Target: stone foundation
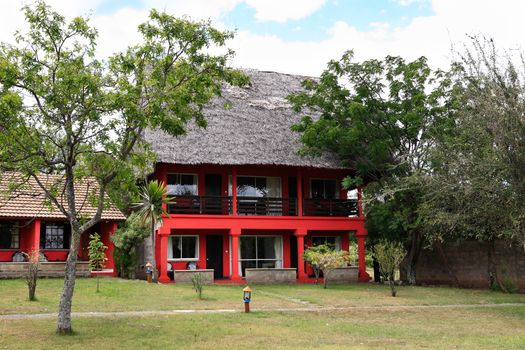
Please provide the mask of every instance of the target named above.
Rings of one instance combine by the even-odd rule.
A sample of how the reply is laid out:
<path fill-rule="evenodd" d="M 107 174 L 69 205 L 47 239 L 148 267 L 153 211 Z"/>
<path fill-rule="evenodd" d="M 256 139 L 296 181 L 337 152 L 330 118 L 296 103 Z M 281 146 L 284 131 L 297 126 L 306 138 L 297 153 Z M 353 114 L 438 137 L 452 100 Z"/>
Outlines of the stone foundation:
<path fill-rule="evenodd" d="M 214 280 L 214 269 L 201 269 L 199 270 L 174 270 L 174 281 L 177 283 L 191 283 L 193 275 L 200 272 L 203 276 L 203 280 L 205 284 L 213 284 Z"/>
<path fill-rule="evenodd" d="M 15 278 L 26 277 L 28 266 L 28 262 L 2 262 L 0 265 L 0 278 Z M 38 277 L 64 277 L 65 271 L 65 262 L 41 262 Z M 81 277 L 89 277 L 90 275 L 89 262 L 77 262 L 76 276 Z"/>
<path fill-rule="evenodd" d="M 269 284 L 276 283 L 296 283 L 296 268 L 247 268 L 245 271 L 245 276 L 247 283 L 265 283 Z"/>
<path fill-rule="evenodd" d="M 338 268 L 330 272 L 328 279 L 328 283 L 358 283 L 358 266 L 349 266 L 345 267 Z"/>

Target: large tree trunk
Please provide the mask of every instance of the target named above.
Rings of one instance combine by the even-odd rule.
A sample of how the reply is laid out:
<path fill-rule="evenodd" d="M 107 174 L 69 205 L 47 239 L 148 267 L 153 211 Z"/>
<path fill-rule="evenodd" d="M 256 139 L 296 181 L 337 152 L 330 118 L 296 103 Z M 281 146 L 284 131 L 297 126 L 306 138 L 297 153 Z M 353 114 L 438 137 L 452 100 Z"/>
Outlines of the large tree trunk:
<path fill-rule="evenodd" d="M 450 267 L 450 265 L 447 257 L 443 248 L 443 245 L 441 241 L 437 241 L 434 246 L 441 257 L 443 262 L 443 265 L 447 271 L 447 272 L 454 282 L 454 286 L 457 287 L 459 286 L 459 281 L 453 270 Z"/>
<path fill-rule="evenodd" d="M 495 282 L 501 291 L 505 293 L 509 293 L 509 291 L 502 282 L 499 275 L 497 266 L 495 260 L 494 262 L 495 249 L 494 242 L 495 241 L 491 240 L 487 243 L 488 245 L 488 262 L 489 276 L 493 277 L 495 281 Z"/>
<path fill-rule="evenodd" d="M 411 234 L 409 248 L 401 266 L 404 273 L 404 278 L 403 282 L 414 285 L 416 282 L 416 266 L 423 244 L 423 237 L 421 233 L 414 230 Z"/>
<path fill-rule="evenodd" d="M 71 317 L 71 309 L 76 277 L 76 269 L 77 257 L 80 240 L 80 234 L 76 228 L 72 227 L 72 237 L 69 254 L 66 263 L 64 284 L 59 306 L 59 310 L 57 326 L 57 333 L 62 334 L 72 334 Z"/>

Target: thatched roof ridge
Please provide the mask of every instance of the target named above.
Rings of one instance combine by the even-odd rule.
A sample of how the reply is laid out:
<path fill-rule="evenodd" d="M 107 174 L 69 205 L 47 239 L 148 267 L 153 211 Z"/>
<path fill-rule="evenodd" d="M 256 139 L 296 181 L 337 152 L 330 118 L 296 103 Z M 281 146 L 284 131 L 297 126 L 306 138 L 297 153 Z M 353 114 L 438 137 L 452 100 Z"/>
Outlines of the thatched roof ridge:
<path fill-rule="evenodd" d="M 291 131 L 290 127 L 301 119 L 301 115 L 293 111 L 286 98 L 291 93 L 301 91 L 301 81 L 308 77 L 253 70 L 244 70 L 251 78 L 250 86 L 243 88 L 227 86 L 223 89 L 223 96 L 215 99 L 205 108 L 204 112 L 208 125 L 206 129 L 201 129 L 193 124 L 188 125 L 188 134 L 178 137 L 172 137 L 159 130 L 145 132 L 145 136 L 158 156 L 157 162 L 177 164 L 263 165 L 279 165 L 299 167 L 332 168 L 343 168 L 335 157 L 328 155 L 320 157 L 303 157 L 298 154 L 301 144 L 298 133 Z"/>
<path fill-rule="evenodd" d="M 35 179 L 31 178 L 26 178 L 17 173 L 8 172 L 0 173 L 0 218 L 26 218 L 30 219 L 34 218 L 47 219 L 65 219 L 64 214 L 53 204 L 46 199 L 46 195 Z M 98 209 L 92 203 L 92 197 L 98 193 L 99 185 L 96 179 L 92 177 L 87 177 L 75 183 L 75 190 L 76 194 L 75 201 L 79 214 L 87 218 L 93 217 Z M 106 195 L 105 204 L 101 218 L 103 220 L 113 220 L 118 221 L 125 220 L 123 213 L 115 206 L 114 206 Z M 49 190 L 54 187 L 63 188 L 64 180 L 62 176 L 54 175 L 40 174 L 38 177 L 40 182 Z M 63 195 L 57 198 L 61 205 L 66 205 L 66 197 Z"/>

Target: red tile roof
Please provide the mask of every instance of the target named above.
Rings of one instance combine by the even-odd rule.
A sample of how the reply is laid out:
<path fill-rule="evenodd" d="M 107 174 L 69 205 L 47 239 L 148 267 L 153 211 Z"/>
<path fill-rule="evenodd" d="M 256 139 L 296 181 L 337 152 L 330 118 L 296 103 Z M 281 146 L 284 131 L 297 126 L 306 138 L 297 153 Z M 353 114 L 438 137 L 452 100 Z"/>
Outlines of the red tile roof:
<path fill-rule="evenodd" d="M 40 187 L 35 179 L 23 179 L 20 174 L 10 173 L 0 173 L 0 218 L 33 218 L 56 219 L 64 219 L 65 217 L 59 209 L 46 198 L 44 190 Z M 76 206 L 79 213 L 87 218 L 94 216 L 96 212 L 96 208 L 93 204 L 93 200 L 98 192 L 99 185 L 95 178 L 86 178 L 76 184 Z M 53 189 L 60 193 L 64 187 L 63 176 L 41 174 L 39 177 L 40 182 L 44 184 L 47 189 Z M 107 203 L 103 211 L 101 220 L 124 220 L 125 217 L 120 210 L 113 205 L 106 195 Z M 65 195 L 58 195 L 58 199 L 60 203 L 67 207 Z M 20 184 L 22 179 L 27 180 Z"/>

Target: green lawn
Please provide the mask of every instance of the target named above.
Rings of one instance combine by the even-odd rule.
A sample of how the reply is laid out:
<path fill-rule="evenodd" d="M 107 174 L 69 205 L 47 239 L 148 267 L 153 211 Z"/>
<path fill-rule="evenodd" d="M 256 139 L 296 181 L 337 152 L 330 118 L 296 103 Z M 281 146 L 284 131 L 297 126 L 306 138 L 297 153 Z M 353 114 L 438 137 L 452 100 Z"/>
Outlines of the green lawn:
<path fill-rule="evenodd" d="M 250 313 L 185 314 L 139 317 L 76 317 L 72 323 L 77 334 L 68 338 L 54 335 L 55 319 L 0 320 L 0 349 L 101 348 L 117 348 L 244 349 L 302 349 L 306 348 L 327 349 L 367 348 L 390 349 L 448 349 L 457 348 L 480 349 L 525 349 L 525 296 L 504 294 L 490 291 L 421 287 L 401 287 L 397 298 L 388 297 L 388 287 L 371 284 L 333 285 L 326 290 L 316 285 L 264 285 L 254 286 L 252 309 L 261 310 Z M 128 281 L 108 278 L 103 280 L 101 293 L 95 293 L 95 279 L 78 279 L 74 304 L 75 311 L 112 311 L 198 309 L 241 309 L 242 286 L 218 285 L 206 286 L 204 290 L 205 300 L 198 300 L 190 285 L 153 285 L 138 281 Z M 45 279 L 38 282 L 37 302 L 27 302 L 25 283 L 21 280 L 0 280 L 0 314 L 50 312 L 56 310 L 62 280 Z M 349 307 L 358 306 L 379 306 L 375 309 L 356 308 L 338 311 L 307 312 L 303 311 L 270 311 L 277 308 L 322 308 L 327 306 Z M 386 305 L 440 305 L 469 304 L 473 307 L 415 308 L 394 310 L 380 307 Z M 482 307 L 487 304 L 522 303 L 516 306 Z"/>

